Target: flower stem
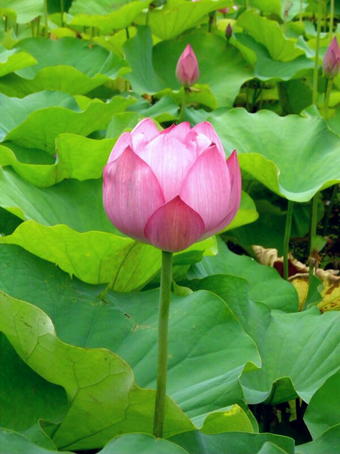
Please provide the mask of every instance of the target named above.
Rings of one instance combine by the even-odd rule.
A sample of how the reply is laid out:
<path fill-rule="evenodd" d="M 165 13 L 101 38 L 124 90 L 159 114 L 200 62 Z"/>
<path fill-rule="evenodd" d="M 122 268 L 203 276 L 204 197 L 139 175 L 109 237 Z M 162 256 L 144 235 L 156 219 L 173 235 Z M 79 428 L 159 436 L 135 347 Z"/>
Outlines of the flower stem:
<path fill-rule="evenodd" d="M 48 4 L 47 0 L 44 0 L 44 24 L 45 28 L 44 33 L 47 38 L 48 35 Z"/>
<path fill-rule="evenodd" d="M 60 6 L 61 22 L 61 27 L 64 27 L 64 0 L 60 0 Z"/>
<path fill-rule="evenodd" d="M 333 36 L 334 17 L 334 0 L 330 0 L 330 14 L 329 31 L 330 35 Z"/>
<path fill-rule="evenodd" d="M 311 222 L 310 229 L 310 241 L 309 254 L 310 258 L 313 254 L 314 250 L 315 239 L 317 231 L 317 224 L 319 197 L 320 193 L 319 192 L 314 195 L 312 202 Z"/>
<path fill-rule="evenodd" d="M 210 12 L 208 18 L 208 32 L 212 32 L 213 27 L 214 25 L 216 14 L 215 10 L 214 12 Z"/>
<path fill-rule="evenodd" d="M 320 36 L 321 28 L 322 12 L 322 8 L 323 0 L 319 0 L 319 5 L 317 17 L 317 32 L 316 41 L 315 58 L 313 74 L 313 85 L 312 94 L 313 104 L 317 104 L 318 88 L 318 78 L 319 62 L 319 58 Z"/>
<path fill-rule="evenodd" d="M 332 90 L 332 86 L 333 80 L 328 78 L 327 77 L 326 87 L 326 91 L 324 101 L 324 118 L 327 119 L 328 115 L 328 111 L 330 96 Z"/>
<path fill-rule="evenodd" d="M 312 284 L 312 280 L 316 269 L 318 265 L 316 258 L 315 249 L 315 241 L 317 230 L 317 223 L 318 205 L 320 196 L 320 192 L 317 192 L 314 196 L 312 200 L 311 225 L 310 223 L 310 236 L 309 255 L 308 262 L 309 268 L 308 287 L 308 291 L 307 295 L 306 300 L 308 300 L 310 295 Z"/>
<path fill-rule="evenodd" d="M 159 314 L 158 337 L 158 359 L 157 382 L 156 398 L 155 405 L 154 417 L 153 434 L 160 439 L 163 435 L 163 430 L 165 411 L 166 388 L 167 374 L 168 348 L 168 324 L 171 289 L 172 273 L 172 252 L 162 251 L 162 263 L 160 289 L 160 303 Z"/>
<path fill-rule="evenodd" d="M 183 94 L 181 102 L 181 106 L 180 106 L 178 122 L 182 122 L 184 119 L 186 103 L 187 103 L 187 92 L 188 94 L 190 89 L 188 87 L 184 86 L 183 89 Z"/>
<path fill-rule="evenodd" d="M 283 254 L 284 257 L 283 270 L 284 279 L 288 280 L 289 274 L 289 263 L 288 259 L 289 247 L 289 243 L 291 232 L 292 221 L 293 209 L 294 204 L 292 201 L 288 200 L 288 207 L 286 216 L 285 231 L 284 235 Z"/>

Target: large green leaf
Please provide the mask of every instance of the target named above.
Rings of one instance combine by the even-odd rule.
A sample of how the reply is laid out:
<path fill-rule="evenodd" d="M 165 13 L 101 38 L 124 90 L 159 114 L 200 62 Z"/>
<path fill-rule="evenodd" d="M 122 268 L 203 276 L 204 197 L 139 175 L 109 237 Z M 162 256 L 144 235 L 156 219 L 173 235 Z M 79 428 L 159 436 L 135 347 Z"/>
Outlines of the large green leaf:
<path fill-rule="evenodd" d="M 115 2 L 111 0 L 101 0 L 101 2 L 94 0 L 74 0 L 69 12 L 72 16 L 70 22 L 71 25 L 76 25 L 96 27 L 104 33 L 110 33 L 115 30 L 128 27 L 141 12 L 148 7 L 152 0 L 133 1 L 126 2 L 122 1 Z"/>
<path fill-rule="evenodd" d="M 178 445 L 171 442 L 160 439 L 155 439 L 149 436 L 142 434 L 130 434 L 115 438 L 105 446 L 106 447 L 97 454 L 134 454 L 138 452 L 138 454 L 182 454 L 195 453 L 216 454 L 219 448 L 218 454 L 284 454 L 293 453 L 292 448 L 292 442 L 286 438 L 268 434 L 262 435 L 256 435 L 257 439 L 249 434 L 245 436 L 241 433 L 241 439 L 237 440 L 235 436 L 217 436 L 208 438 L 198 433 L 193 433 L 178 437 L 179 441 L 187 448 L 185 450 Z M 192 442 L 189 441 L 191 436 Z"/>
<path fill-rule="evenodd" d="M 243 13 L 237 20 L 237 25 L 241 27 L 258 42 L 262 44 L 267 48 L 270 55 L 274 60 L 282 61 L 284 62 L 293 60 L 297 57 L 304 54 L 303 50 L 297 47 L 297 43 L 295 39 L 291 38 L 286 38 L 278 22 L 270 20 L 257 14 L 255 11 L 249 10 Z"/>
<path fill-rule="evenodd" d="M 0 108 L 7 113 L 0 120 L 0 139 L 13 142 L 24 147 L 33 148 L 54 152 L 54 140 L 60 133 L 69 132 L 83 135 L 87 135 L 94 131 L 105 128 L 109 122 L 113 113 L 125 110 L 127 106 L 134 102 L 131 98 L 115 97 L 108 103 L 104 103 L 98 100 L 90 100 L 86 108 L 80 109 L 74 99 L 69 95 L 58 92 L 44 91 L 27 96 L 22 99 L 8 97 L 0 94 Z"/>
<path fill-rule="evenodd" d="M 334 374 L 339 368 L 338 358 L 340 346 L 340 337 L 338 328 L 340 313 L 330 312 L 321 315 L 315 307 L 307 311 L 300 313 L 287 314 L 278 312 L 272 312 L 269 322 L 265 322 L 266 312 L 262 312 L 262 328 L 255 334 L 263 362 L 262 369 L 244 374 L 241 381 L 248 402 L 258 403 L 268 398 L 272 403 L 285 401 L 295 397 L 294 391 L 304 400 L 308 402 L 316 391 L 320 388 L 327 378 Z"/>
<path fill-rule="evenodd" d="M 21 431 L 26 430 L 36 423 L 37 420 L 42 418 L 58 423 L 66 413 L 68 406 L 66 396 L 63 389 L 44 380 L 34 372 L 20 359 L 6 339 L 3 334 L 0 334 L 0 343 L 1 347 L 0 364 L 0 426 L 15 430 Z"/>
<path fill-rule="evenodd" d="M 150 436 L 143 434 L 128 434 L 112 439 L 98 454 L 174 454 L 188 454 L 188 452 L 181 447 L 173 443 L 163 439 L 156 439 Z"/>
<path fill-rule="evenodd" d="M 44 2 L 41 0 L 0 0 L 0 7 L 4 6 L 9 9 L 14 11 L 16 15 L 16 22 L 19 24 L 23 24 L 31 21 L 35 18 L 44 14 Z"/>
<path fill-rule="evenodd" d="M 0 80 L 0 86 L 2 91 L 13 96 L 25 96 L 30 93 L 43 90 L 58 90 L 73 94 L 81 94 L 89 91 L 127 71 L 124 62 L 118 57 L 99 46 L 89 44 L 85 41 L 70 37 L 57 40 L 47 40 L 43 38 L 29 38 L 17 43 L 17 49 L 30 54 L 33 61 L 37 61 L 36 65 L 23 69 L 17 68 L 16 73 Z"/>
<path fill-rule="evenodd" d="M 104 211 L 102 204 L 102 193 L 101 182 L 98 180 L 91 180 L 82 182 L 78 182 L 74 180 L 65 181 L 53 187 L 42 189 L 36 187 L 26 182 L 20 178 L 12 171 L 8 169 L 0 169 L 0 205 L 15 214 L 19 213 L 22 219 L 32 219 L 44 225 L 51 225 L 66 224 L 71 228 L 84 232 L 91 230 L 110 232 L 116 233 L 117 231 L 108 219 Z"/>
<path fill-rule="evenodd" d="M 304 418 L 309 430 L 314 438 L 318 438 L 327 430 L 333 426 L 340 423 L 340 397 L 338 391 L 340 388 L 340 371 L 327 380 L 324 384 L 313 396 L 306 411 Z"/>
<path fill-rule="evenodd" d="M 248 59 L 254 66 L 254 74 L 258 79 L 265 80 L 274 79 L 285 80 L 289 80 L 295 77 L 301 76 L 312 69 L 314 65 L 313 61 L 304 55 L 300 55 L 293 60 L 285 61 L 275 60 L 270 54 L 267 48 L 262 44 L 258 42 L 250 35 L 243 33 L 235 33 L 232 43 L 237 47 L 247 60 Z"/>
<path fill-rule="evenodd" d="M 280 453 L 294 454 L 294 440 L 290 438 L 282 436 L 266 433 L 261 434 L 231 433 L 212 435 L 208 435 L 197 432 L 188 432 L 171 438 L 171 440 L 186 449 L 188 453 L 193 454 L 199 453 L 214 454 L 273 454 Z M 268 442 L 282 450 L 280 451 L 268 450 Z"/>
<path fill-rule="evenodd" d="M 152 36 L 149 28 L 144 26 L 139 26 L 137 35 L 129 40 L 124 45 L 124 49 L 128 63 L 132 70 L 133 71 L 125 76 L 131 83 L 134 90 L 138 93 L 154 93 L 168 87 L 160 79 L 154 69 L 152 59 Z"/>
<path fill-rule="evenodd" d="M 204 16 L 213 11 L 228 6 L 231 2 L 227 0 L 217 0 L 213 1 L 205 0 L 201 0 L 198 2 L 189 2 L 185 0 L 168 0 L 162 8 L 152 10 L 149 14 L 148 21 L 153 33 L 163 40 L 167 40 L 175 37 L 184 31 L 191 28 L 199 23 Z"/>
<path fill-rule="evenodd" d="M 36 444 L 31 441 L 24 435 L 5 428 L 0 428 L 0 454 L 57 454 L 61 451 L 46 449 Z M 69 452 L 63 451 L 64 454 L 73 454 Z"/>
<path fill-rule="evenodd" d="M 235 254 L 230 251 L 222 241 L 218 241 L 218 254 L 213 257 L 204 257 L 202 261 L 192 266 L 188 277 L 193 280 L 192 284 L 198 288 L 208 288 L 214 292 L 215 279 L 218 284 L 219 295 L 223 289 L 221 275 L 227 275 L 228 279 L 225 280 L 226 290 L 231 285 L 232 290 L 234 288 L 233 279 L 229 279 L 230 276 L 241 278 L 240 289 L 245 286 L 245 280 L 248 285 L 249 297 L 254 301 L 264 304 L 273 309 L 280 309 L 286 311 L 296 311 L 298 304 L 297 293 L 292 285 L 280 277 L 276 270 L 258 263 L 252 258 Z M 202 279 L 202 283 L 199 283 L 198 279 Z M 240 311 L 235 311 L 239 315 Z M 233 309 L 237 306 L 233 305 Z"/>
<path fill-rule="evenodd" d="M 71 178 L 81 180 L 85 180 L 95 178 L 100 178 L 109 155 L 115 141 L 111 139 L 104 139 L 100 140 L 90 139 L 79 135 L 65 133 L 67 134 L 60 134 L 56 139 L 55 146 L 58 153 L 58 159 L 52 164 L 33 163 L 21 162 L 16 156 L 15 152 L 18 148 L 10 144 L 14 149 L 0 145 L 0 165 L 4 166 L 11 165 L 16 172 L 23 178 L 33 184 L 40 187 L 46 187 L 51 186 L 67 178 Z M 30 155 L 33 157 L 35 153 L 31 151 Z"/>
<path fill-rule="evenodd" d="M 226 149 L 237 148 L 241 167 L 248 172 L 274 192 L 291 200 L 301 202 L 310 200 L 316 192 L 340 181 L 340 143 L 338 137 L 329 130 L 325 121 L 317 115 L 310 115 L 306 114 L 302 116 L 292 115 L 281 117 L 269 111 L 262 111 L 252 114 L 243 109 L 233 109 L 227 112 L 222 111 L 214 113 L 210 119 L 219 134 Z"/>
<path fill-rule="evenodd" d="M 93 349 L 76 347 L 63 342 L 57 337 L 51 319 L 37 307 L 1 293 L 0 318 L 0 327 L 18 353 L 29 366 L 45 379 L 61 386 L 66 390 L 70 404 L 70 408 L 62 423 L 55 429 L 53 439 L 56 444 L 64 449 L 73 448 L 85 449 L 100 446 L 114 435 L 123 432 L 140 430 L 151 433 L 154 399 L 154 391 L 140 389 L 135 383 L 132 370 L 125 361 L 115 354 L 106 349 L 100 348 Z M 168 398 L 165 432 L 168 436 L 192 428 L 190 421 L 172 401 Z"/>
<path fill-rule="evenodd" d="M 0 48 L 0 78 L 10 73 L 29 66 L 36 64 L 36 60 L 33 56 L 26 52 L 15 49 L 8 50 L 4 48 Z"/>
<path fill-rule="evenodd" d="M 296 454 L 322 454 L 335 453 L 339 451 L 340 428 L 340 424 L 334 426 L 325 432 L 322 436 L 311 442 L 301 445 L 296 448 Z"/>

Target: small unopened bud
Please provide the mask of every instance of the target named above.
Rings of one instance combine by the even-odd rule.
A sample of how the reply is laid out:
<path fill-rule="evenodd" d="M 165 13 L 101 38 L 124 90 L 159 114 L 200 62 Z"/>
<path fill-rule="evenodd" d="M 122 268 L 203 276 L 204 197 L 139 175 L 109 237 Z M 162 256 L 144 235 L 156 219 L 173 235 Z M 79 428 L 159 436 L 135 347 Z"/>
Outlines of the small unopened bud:
<path fill-rule="evenodd" d="M 217 10 L 223 14 L 228 14 L 229 12 L 229 8 L 227 7 L 225 8 L 224 8 Z"/>
<path fill-rule="evenodd" d="M 176 68 L 176 76 L 180 83 L 185 86 L 190 86 L 194 84 L 198 80 L 199 76 L 199 68 L 197 59 L 195 54 L 190 44 L 188 44 L 179 58 Z"/>
<path fill-rule="evenodd" d="M 225 31 L 225 35 L 227 40 L 229 40 L 231 38 L 233 31 L 232 27 L 230 23 L 228 23 L 228 24 Z"/>
<path fill-rule="evenodd" d="M 332 79 L 338 75 L 340 71 L 340 48 L 338 44 L 337 39 L 334 37 L 325 54 L 323 62 L 323 66 L 324 74 L 327 78 Z"/>

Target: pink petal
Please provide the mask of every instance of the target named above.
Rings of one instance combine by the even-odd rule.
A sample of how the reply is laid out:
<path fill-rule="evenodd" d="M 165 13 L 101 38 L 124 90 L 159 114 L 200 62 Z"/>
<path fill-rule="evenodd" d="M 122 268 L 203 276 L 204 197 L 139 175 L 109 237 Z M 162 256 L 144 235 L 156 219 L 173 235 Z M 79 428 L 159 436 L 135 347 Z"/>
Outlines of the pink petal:
<path fill-rule="evenodd" d="M 109 163 L 119 158 L 121 154 L 125 151 L 127 147 L 131 147 L 132 146 L 131 135 L 129 132 L 124 132 L 118 139 L 115 144 L 109 157 L 108 162 Z"/>
<path fill-rule="evenodd" d="M 188 44 L 182 53 L 178 60 L 176 67 L 176 76 L 180 83 L 184 85 L 192 85 L 198 80 L 199 76 L 199 70 L 197 58 L 190 44 Z"/>
<path fill-rule="evenodd" d="M 236 214 L 240 206 L 241 196 L 242 191 L 241 186 L 241 173 L 237 156 L 236 150 L 234 150 L 231 155 L 226 162 L 227 164 L 231 181 L 230 202 L 229 209 L 227 214 L 223 220 L 212 230 L 207 232 L 203 237 L 208 237 L 220 231 L 228 225 L 232 221 Z"/>
<path fill-rule="evenodd" d="M 208 149 L 199 156 L 184 180 L 180 195 L 183 201 L 201 215 L 205 225 L 206 231 L 212 230 L 225 218 L 229 211 L 230 185 L 230 177 L 227 165 L 225 159 L 220 153 L 215 145 L 211 145 Z"/>
<path fill-rule="evenodd" d="M 242 187 L 241 172 L 237 156 L 236 150 L 234 150 L 230 156 L 227 160 L 227 165 L 229 170 L 229 174 L 231 179 L 230 205 L 230 211 L 233 218 L 240 206 Z"/>
<path fill-rule="evenodd" d="M 222 156 L 225 157 L 225 154 L 224 149 L 222 143 L 213 126 L 208 122 L 204 122 L 197 124 L 192 130 L 196 132 L 198 135 L 202 135 L 206 137 L 211 141 L 209 142 L 216 144 L 217 147 Z"/>
<path fill-rule="evenodd" d="M 175 124 L 166 129 L 161 132 L 161 134 L 171 134 L 171 136 L 176 138 L 182 142 L 185 142 L 185 140 L 188 134 L 191 130 L 189 122 L 183 122 L 181 123 L 175 126 Z"/>
<path fill-rule="evenodd" d="M 150 167 L 141 159 L 135 154 L 131 148 L 127 148 L 120 158 L 110 163 L 105 167 L 104 173 L 103 197 L 105 210 L 114 225 L 125 234 L 140 239 L 144 240 L 144 229 L 147 221 L 150 217 L 158 208 L 164 204 L 164 197 L 161 188 L 157 179 Z"/>
<path fill-rule="evenodd" d="M 191 143 L 187 146 L 174 137 L 173 137 L 171 131 L 167 134 L 160 134 L 139 151 L 139 156 L 146 162 L 147 162 L 155 174 L 161 186 L 166 202 L 172 199 L 178 195 L 181 188 L 182 182 L 188 171 L 196 159 L 196 153 Z"/>
<path fill-rule="evenodd" d="M 131 132 L 133 147 L 134 150 L 137 154 L 140 147 L 144 145 L 155 137 L 160 134 L 160 132 L 152 119 L 146 118 L 139 122 Z"/>
<path fill-rule="evenodd" d="M 204 232 L 204 224 L 202 218 L 191 208 L 187 205 L 178 196 L 158 209 L 149 219 L 145 228 L 145 237 L 154 245 L 163 250 L 176 252 L 185 249 L 200 238 Z"/>
<path fill-rule="evenodd" d="M 186 138 L 186 143 L 191 142 L 195 148 L 197 156 L 199 155 L 208 149 L 212 143 L 210 139 L 206 136 L 202 134 L 200 134 L 193 130 L 191 130 L 188 134 Z"/>

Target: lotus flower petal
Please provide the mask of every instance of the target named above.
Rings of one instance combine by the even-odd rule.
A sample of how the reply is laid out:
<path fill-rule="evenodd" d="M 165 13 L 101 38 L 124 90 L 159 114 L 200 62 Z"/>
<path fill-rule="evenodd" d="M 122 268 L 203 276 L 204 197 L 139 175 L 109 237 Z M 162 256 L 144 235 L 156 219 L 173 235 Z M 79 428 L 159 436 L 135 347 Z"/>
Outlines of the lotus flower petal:
<path fill-rule="evenodd" d="M 118 139 L 113 148 L 108 160 L 108 162 L 111 162 L 119 158 L 120 156 L 127 148 L 132 146 L 132 142 L 131 135 L 129 132 L 124 132 Z"/>
<path fill-rule="evenodd" d="M 202 142 L 202 135 L 210 140 L 210 144 L 212 143 L 216 145 L 218 150 L 223 158 L 225 158 L 225 155 L 223 146 L 221 141 L 212 125 L 208 122 L 202 122 L 193 127 L 192 131 L 196 132 L 198 135 L 198 139 L 199 137 Z"/>
<path fill-rule="evenodd" d="M 185 140 L 188 134 L 191 130 L 189 122 L 183 122 L 177 125 L 173 125 L 166 129 L 161 132 L 163 134 L 171 134 L 171 137 L 175 137 L 182 142 L 185 142 Z"/>
<path fill-rule="evenodd" d="M 335 77 L 339 74 L 340 70 L 340 48 L 337 41 L 337 37 L 334 37 L 328 48 L 324 57 L 323 64 L 324 73 L 326 77 L 331 79 Z"/>
<path fill-rule="evenodd" d="M 228 168 L 224 157 L 222 157 L 215 144 L 200 155 L 190 170 L 184 181 L 180 194 L 183 201 L 197 212 L 202 218 L 204 222 L 206 231 L 210 231 L 216 227 L 228 213 L 230 201 L 231 183 Z"/>
<path fill-rule="evenodd" d="M 139 239 L 144 240 L 144 231 L 146 223 L 149 218 L 158 208 L 164 204 L 164 197 L 158 181 L 151 168 L 140 158 L 135 154 L 131 148 L 127 148 L 118 159 L 110 163 L 105 167 L 104 174 L 103 201 L 105 209 L 113 224 L 120 230 L 128 235 Z"/>
<path fill-rule="evenodd" d="M 227 215 L 223 219 L 216 227 L 204 234 L 204 238 L 212 235 L 220 231 L 230 223 L 236 214 L 239 208 L 241 199 L 241 173 L 237 157 L 235 149 L 227 160 L 227 164 L 231 181 L 230 202 L 229 209 Z"/>
<path fill-rule="evenodd" d="M 157 136 L 160 132 L 152 119 L 148 118 L 145 118 L 137 124 L 135 128 L 131 132 L 133 147 L 134 151 L 138 153 L 138 150 L 144 145 Z"/>
<path fill-rule="evenodd" d="M 195 54 L 190 44 L 188 44 L 179 58 L 176 68 L 176 76 L 180 83 L 186 86 L 189 86 L 193 84 L 198 80 L 199 76 L 199 71 L 198 62 Z"/>
<path fill-rule="evenodd" d="M 241 172 L 238 160 L 236 150 L 234 150 L 230 156 L 227 160 L 227 164 L 231 181 L 230 202 L 228 216 L 231 212 L 233 218 L 240 206 L 242 187 Z"/>
<path fill-rule="evenodd" d="M 196 158 L 196 154 L 194 149 L 188 147 L 181 142 L 170 132 L 169 134 L 160 134 L 140 151 L 139 155 L 143 160 L 149 164 L 156 176 L 162 188 L 165 199 L 165 201 L 169 201 L 179 194 L 183 179 L 194 162 Z"/>
<path fill-rule="evenodd" d="M 178 196 L 158 209 L 150 218 L 145 228 L 145 237 L 153 244 L 161 249 L 173 252 L 183 250 L 200 238 L 204 232 L 204 224 L 202 219 L 199 214 L 183 202 L 179 196 Z"/>

